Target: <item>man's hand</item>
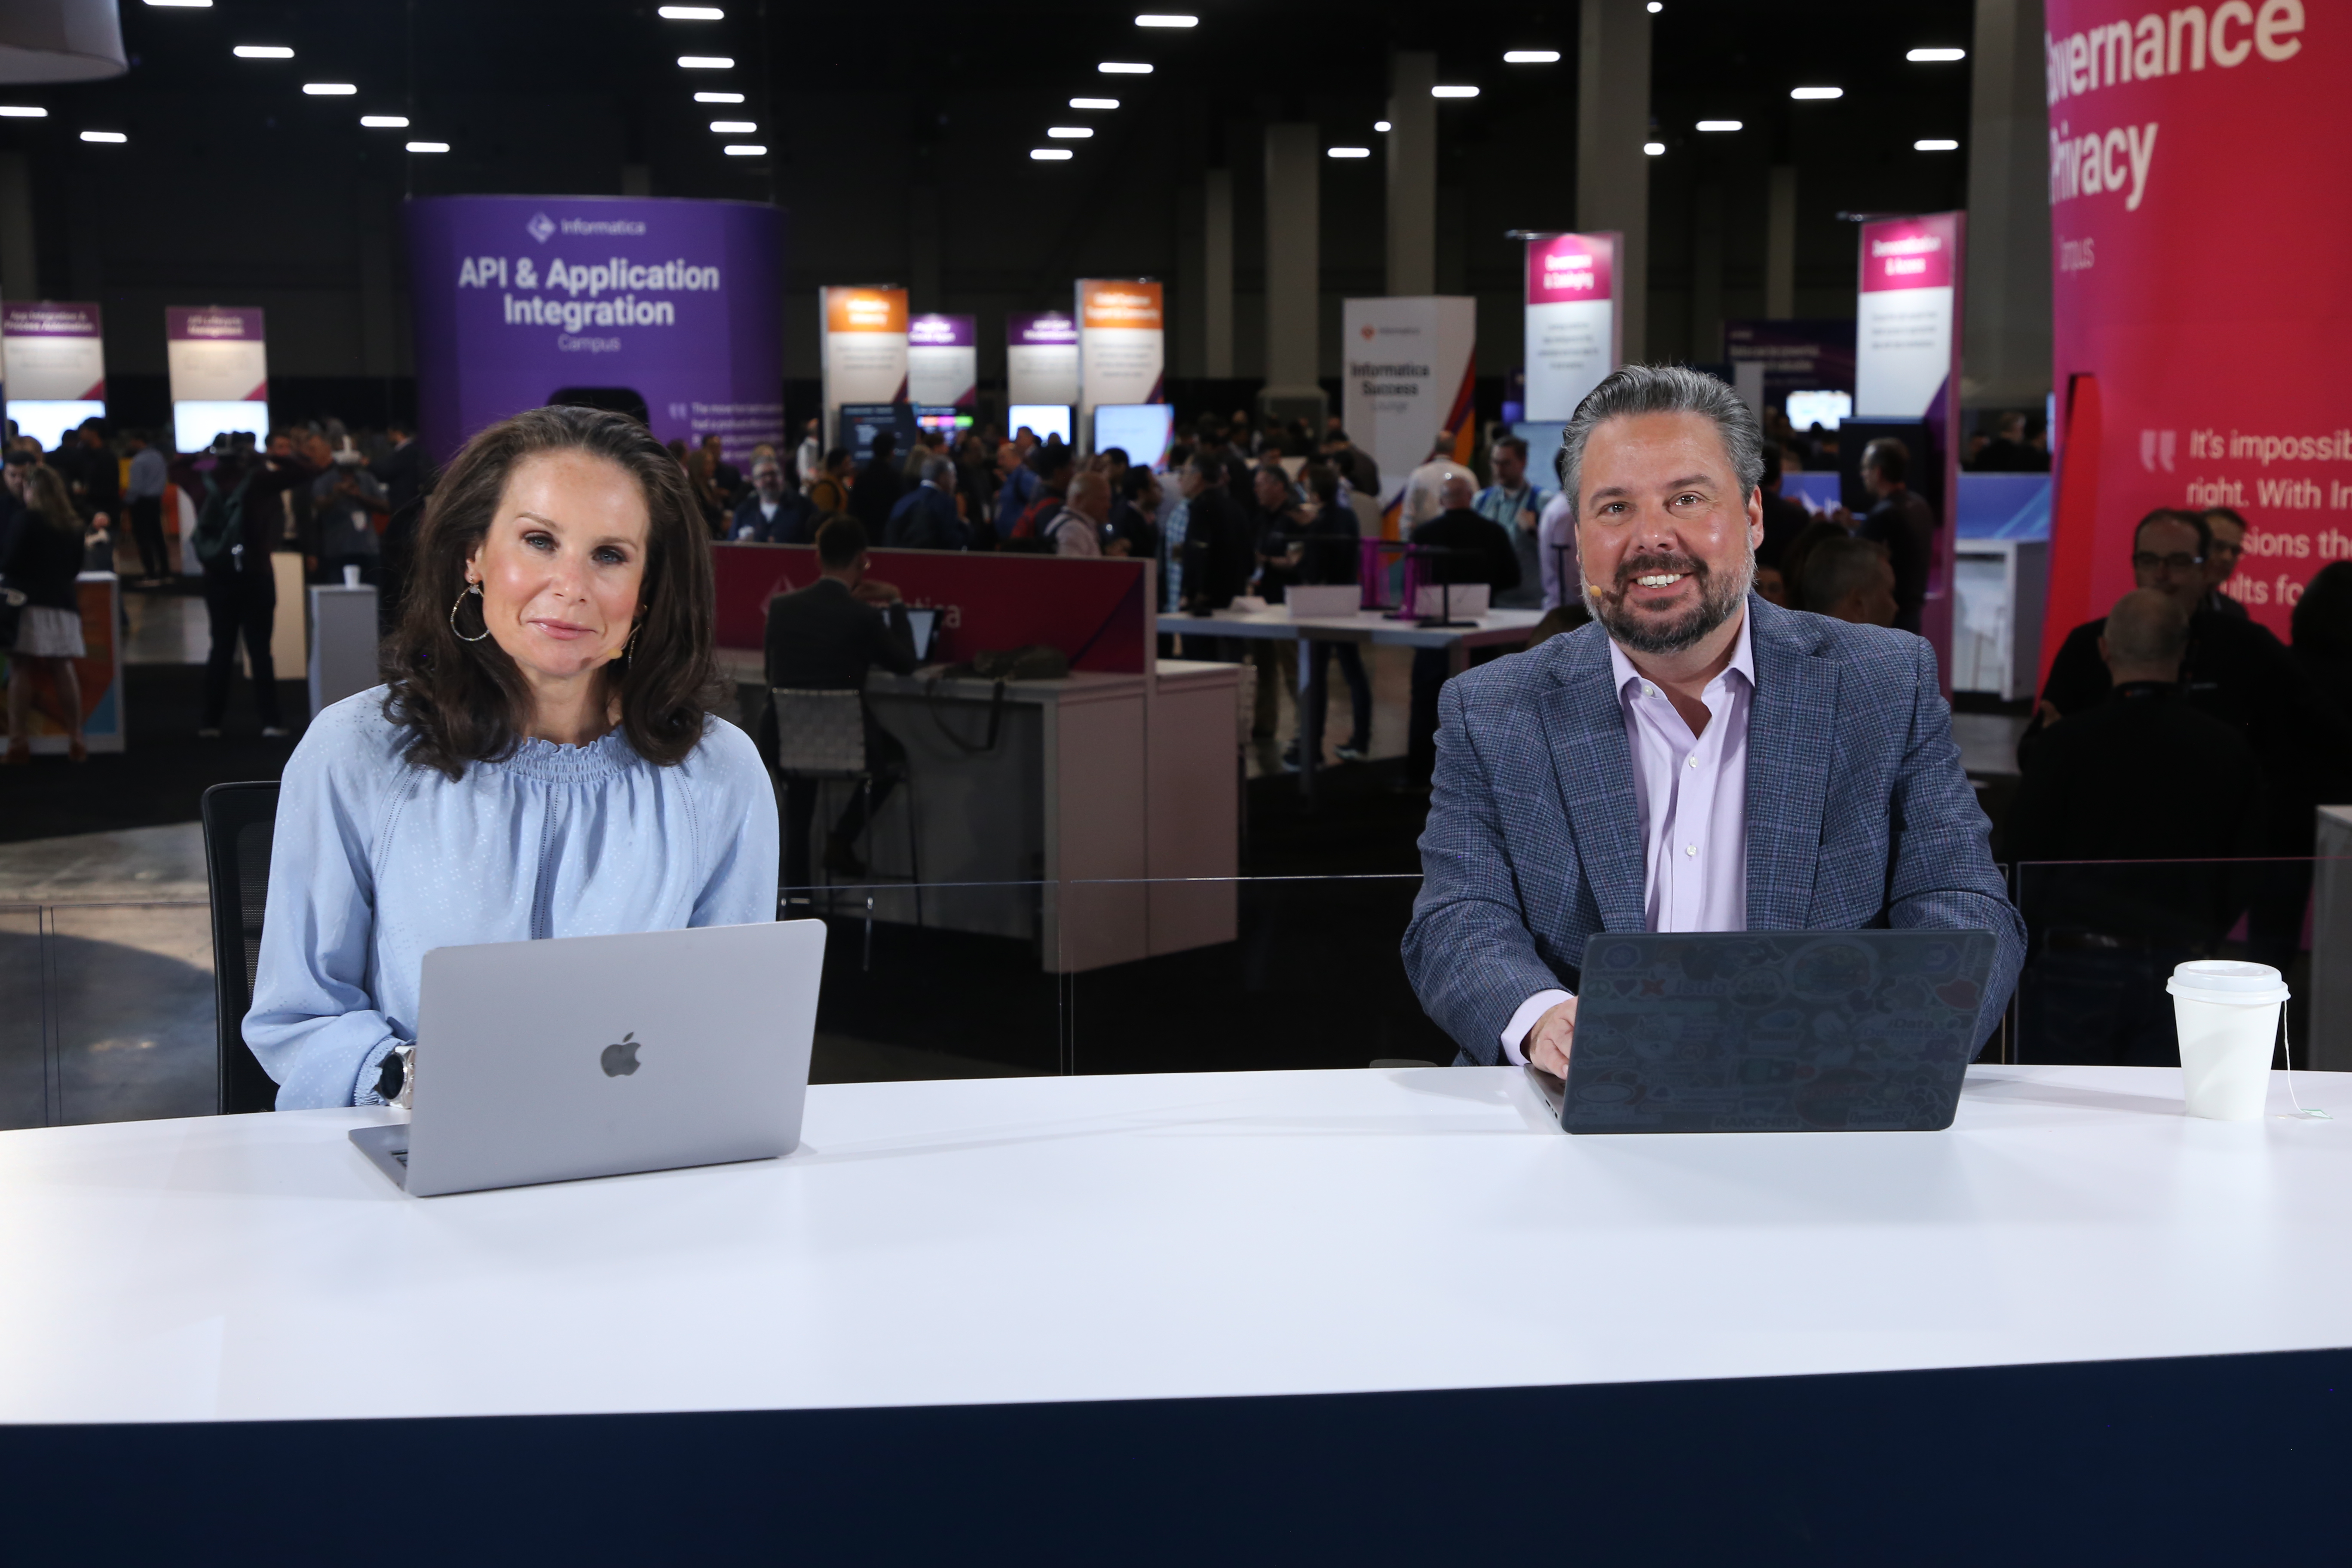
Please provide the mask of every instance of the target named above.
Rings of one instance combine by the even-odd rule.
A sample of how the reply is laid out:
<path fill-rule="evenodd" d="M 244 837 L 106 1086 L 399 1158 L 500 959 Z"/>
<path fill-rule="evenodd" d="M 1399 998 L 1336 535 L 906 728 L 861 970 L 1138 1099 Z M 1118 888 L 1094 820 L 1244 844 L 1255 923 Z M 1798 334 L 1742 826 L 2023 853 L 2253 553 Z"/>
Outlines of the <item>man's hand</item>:
<path fill-rule="evenodd" d="M 1528 1031 L 1522 1052 L 1530 1063 L 1557 1077 L 1566 1078 L 1578 1005 L 1577 998 L 1571 997 L 1545 1012 Z"/>

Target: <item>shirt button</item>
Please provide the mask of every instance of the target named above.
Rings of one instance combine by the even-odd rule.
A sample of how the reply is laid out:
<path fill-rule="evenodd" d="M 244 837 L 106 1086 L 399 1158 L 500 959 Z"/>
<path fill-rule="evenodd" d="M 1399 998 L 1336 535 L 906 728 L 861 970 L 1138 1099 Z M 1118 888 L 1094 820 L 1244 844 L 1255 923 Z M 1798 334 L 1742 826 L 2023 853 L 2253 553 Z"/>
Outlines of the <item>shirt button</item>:
<path fill-rule="evenodd" d="M 1696 851 L 1695 844 L 1686 846 L 1686 856 L 1695 858 Z"/>
<path fill-rule="evenodd" d="M 1698 760 L 1694 753 L 1688 760 L 1688 766 L 1695 769 L 1698 766 Z"/>

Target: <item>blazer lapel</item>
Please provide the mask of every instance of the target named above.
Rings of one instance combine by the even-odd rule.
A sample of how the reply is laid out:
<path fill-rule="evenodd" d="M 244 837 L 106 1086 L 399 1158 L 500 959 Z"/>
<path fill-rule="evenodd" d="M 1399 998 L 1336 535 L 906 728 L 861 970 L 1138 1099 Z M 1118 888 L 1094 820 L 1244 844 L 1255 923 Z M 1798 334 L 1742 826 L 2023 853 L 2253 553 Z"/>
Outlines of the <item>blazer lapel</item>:
<path fill-rule="evenodd" d="M 1749 713 L 1746 795 L 1748 925 L 1750 930 L 1802 930 L 1810 914 L 1814 869 L 1822 837 L 1840 676 L 1837 663 L 1814 657 L 1818 642 L 1798 616 L 1751 595 L 1748 601 L 1757 679 Z"/>
<path fill-rule="evenodd" d="M 1540 708 L 1556 779 L 1572 832 L 1582 875 L 1596 899 L 1605 930 L 1641 931 L 1645 925 L 1640 821 L 1623 712 L 1613 685 L 1605 639 L 1596 626 L 1590 634 L 1570 634 L 1577 645 L 1558 685 Z"/>

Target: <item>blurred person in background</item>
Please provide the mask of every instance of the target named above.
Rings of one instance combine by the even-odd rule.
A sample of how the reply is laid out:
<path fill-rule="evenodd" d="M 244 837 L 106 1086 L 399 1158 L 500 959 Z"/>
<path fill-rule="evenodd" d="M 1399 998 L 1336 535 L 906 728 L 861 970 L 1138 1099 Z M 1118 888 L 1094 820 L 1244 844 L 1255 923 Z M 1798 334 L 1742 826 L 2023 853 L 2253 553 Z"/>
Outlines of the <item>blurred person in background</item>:
<path fill-rule="evenodd" d="M 1377 463 L 1370 455 L 1355 446 L 1347 432 L 1335 425 L 1327 437 L 1324 446 L 1326 459 L 1338 468 L 1341 476 L 1356 492 L 1376 498 L 1380 495 L 1381 477 Z"/>
<path fill-rule="evenodd" d="M 375 518 L 389 507 L 383 486 L 362 466 L 362 455 L 355 446 L 346 445 L 330 453 L 331 468 L 311 482 L 312 507 L 320 563 L 315 581 L 331 585 L 341 584 L 345 566 L 357 567 L 363 584 L 377 585 L 382 552 Z"/>
<path fill-rule="evenodd" d="M 813 477 L 803 481 L 803 493 L 814 518 L 847 514 L 852 479 L 853 456 L 845 447 L 835 447 L 826 453 Z"/>
<path fill-rule="evenodd" d="M 61 454 L 68 459 L 58 466 L 68 479 L 74 502 L 85 518 L 96 512 L 117 513 L 121 509 L 121 479 L 119 460 L 106 441 L 103 422 L 94 416 L 84 421 L 61 445 Z"/>
<path fill-rule="evenodd" d="M 809 587 L 774 597 L 768 605 L 764 642 L 765 672 L 770 687 L 795 690 L 864 690 L 869 671 L 877 667 L 903 676 L 918 668 L 911 626 L 902 595 L 895 586 L 870 576 L 866 531 L 855 519 L 835 516 L 819 527 L 814 543 L 821 574 Z M 871 796 L 859 789 L 827 835 L 822 863 L 832 874 L 856 878 L 866 871 L 854 848 L 869 818 L 907 774 L 907 752 L 866 709 L 863 714 L 866 763 L 875 774 Z M 820 787 L 814 778 L 784 781 L 782 878 L 790 902 L 805 903 L 792 893 L 812 887 L 808 842 Z M 772 704 L 761 720 L 761 749 L 772 761 L 778 746 Z"/>
<path fill-rule="evenodd" d="M 1920 634 L 1934 547 L 1935 516 L 1927 500 L 1907 488 L 1908 451 L 1900 440 L 1888 437 L 1874 439 L 1865 447 L 1861 471 L 1864 485 L 1878 500 L 1853 530 L 1857 537 L 1884 545 L 1895 574 L 1896 628 Z"/>
<path fill-rule="evenodd" d="M 2202 513 L 2210 533 L 2205 571 L 2209 590 L 2203 608 L 2242 619 L 2249 618 L 2244 605 L 2226 592 L 2226 585 L 2238 571 L 2250 525 L 2241 514 L 2229 508 L 2210 508 Z"/>
<path fill-rule="evenodd" d="M 1790 544 L 1812 521 L 1812 515 L 1803 504 L 1783 496 L 1784 458 L 1780 445 L 1769 442 L 1763 447 L 1764 472 L 1761 488 L 1765 540 L 1754 552 L 1759 566 L 1785 567 L 1784 556 Z"/>
<path fill-rule="evenodd" d="M 1445 478 L 1438 494 L 1444 510 L 1412 531 L 1410 544 L 1433 552 L 1416 561 L 1416 578 L 1423 584 L 1487 584 L 1491 589 L 1507 589 L 1518 585 L 1518 558 L 1512 542 L 1492 522 L 1472 509 L 1475 481 L 1464 470 Z M 1435 769 L 1440 691 L 1448 677 L 1448 656 L 1444 647 L 1414 649 L 1412 681 L 1406 785 L 1425 789 Z"/>
<path fill-rule="evenodd" d="M 1295 578 L 1300 585 L 1326 586 L 1360 584 L 1361 535 L 1352 510 L 1342 503 L 1340 473 L 1331 465 L 1311 464 L 1301 475 L 1310 493 L 1310 513 L 1296 552 Z M 1372 690 L 1358 644 L 1316 639 L 1307 643 L 1311 679 L 1327 683 L 1328 666 L 1336 658 L 1350 695 L 1350 730 L 1347 740 L 1335 749 L 1342 762 L 1367 761 L 1371 744 Z M 1295 739 L 1285 758 L 1287 766 L 1297 766 L 1298 744 Z"/>
<path fill-rule="evenodd" d="M 813 481 L 824 462 L 823 423 L 821 418 L 813 417 L 806 422 L 793 458 L 794 471 L 799 484 L 804 490 Z"/>
<path fill-rule="evenodd" d="M 16 482 L 25 505 L 0 559 L 0 579 L 25 596 L 11 652 L 7 689 L 8 738 L 4 761 L 14 765 L 29 761 L 34 677 L 47 676 L 68 738 L 68 758 L 77 763 L 88 760 L 83 734 L 81 694 L 74 660 L 86 657 L 77 579 L 84 565 L 84 526 L 60 474 L 53 468 L 25 466 Z"/>
<path fill-rule="evenodd" d="M 299 489 L 306 500 L 319 470 L 295 454 L 290 435 L 273 436 L 267 455 L 255 456 L 248 437 L 232 437 L 225 453 L 218 447 L 196 527 L 196 545 L 211 634 L 198 736 L 220 737 L 241 639 L 264 738 L 288 735 L 279 707 L 271 645 L 277 593 L 271 556 L 291 543 L 287 532 L 299 527 L 289 498 Z"/>
<path fill-rule="evenodd" d="M 751 490 L 735 509 L 729 535 L 734 541 L 781 543 L 807 543 L 814 537 L 806 500 L 787 489 L 782 463 L 772 455 L 753 460 Z"/>
<path fill-rule="evenodd" d="M 884 537 L 890 514 L 903 493 L 903 487 L 897 457 L 896 436 L 887 430 L 874 437 L 867 461 L 858 471 L 850 489 L 848 512 L 865 525 L 869 539 Z"/>
<path fill-rule="evenodd" d="M 425 476 L 423 454 L 411 427 L 404 421 L 394 421 L 386 426 L 388 449 L 371 465 L 371 471 L 383 487 L 387 509 L 396 515 L 415 502 L 421 492 Z"/>
<path fill-rule="evenodd" d="M 128 431 L 124 440 L 131 454 L 124 500 L 130 531 L 140 559 L 142 576 L 150 583 L 160 583 L 173 575 L 163 522 L 162 504 L 168 479 L 164 456 L 153 447 L 145 430 Z"/>
<path fill-rule="evenodd" d="M 722 438 L 715 433 L 705 435 L 699 446 L 705 459 L 705 469 L 710 486 L 724 510 L 730 512 L 740 500 L 745 489 L 742 472 L 735 466 L 724 460 Z"/>
<path fill-rule="evenodd" d="M 1115 500 L 1105 528 L 1111 543 L 1126 547 L 1115 552 L 1139 559 L 1158 559 L 1161 552 L 1157 517 L 1162 504 L 1162 489 L 1156 475 L 1149 468 L 1125 468 L 1114 483 Z"/>
<path fill-rule="evenodd" d="M 1477 488 L 1475 475 L 1454 458 L 1454 438 L 1452 432 L 1441 432 L 1433 444 L 1430 458 L 1409 473 L 1401 500 L 1400 527 L 1406 534 L 1447 509 L 1442 494 L 1448 480 L 1458 478 L 1467 481 L 1474 498 Z"/>
<path fill-rule="evenodd" d="M 2135 530 L 2132 564 L 2137 586 L 2164 594 L 2188 616 L 2188 638 L 2179 680 L 2189 704 L 2242 732 L 2264 776 L 2266 805 L 2262 853 L 2284 859 L 2255 873 L 2249 910 L 2249 946 L 2254 960 L 2284 970 L 2299 952 L 2315 830 L 2315 806 L 2352 773 L 2352 726 L 2268 628 L 2210 606 L 2206 567 L 2210 543 L 2210 527 L 2199 512 L 2159 509 L 2145 516 Z M 2104 705 L 2115 684 L 2096 648 L 2105 618 L 2074 627 L 2051 664 L 2032 727 L 2021 742 L 2020 758 L 2038 733 Z"/>
<path fill-rule="evenodd" d="M 2291 618 L 2292 654 L 2338 715 L 2352 719 L 2352 562 L 2336 562 L 2319 570 L 2294 605 Z M 2340 784 L 2327 792 L 2329 800 L 2344 799 L 2352 794 L 2352 784 Z"/>
<path fill-rule="evenodd" d="M 1512 543 L 1520 568 L 1519 585 L 1497 594 L 1492 602 L 1499 607 L 1538 607 L 1544 604 L 1540 516 L 1555 492 L 1538 483 L 1528 472 L 1528 442 L 1517 436 L 1506 436 L 1496 442 L 1489 456 L 1496 481 L 1477 492 L 1472 508 L 1501 528 Z"/>
<path fill-rule="evenodd" d="M 1543 607 L 1549 611 L 1572 605 L 1582 606 L 1583 594 L 1578 554 L 1573 500 L 1564 491 L 1551 491 L 1538 520 L 1538 541 L 1540 548 L 1539 569 Z"/>
<path fill-rule="evenodd" d="M 1203 616 L 1227 608 L 1244 588 L 1253 565 L 1252 537 L 1247 521 L 1232 499 L 1226 481 L 1227 469 L 1223 450 L 1198 452 L 1178 480 L 1187 505 L 1181 577 L 1181 609 Z M 1187 634 L 1188 654 L 1197 639 Z M 1213 648 L 1219 639 L 1208 639 Z"/>
<path fill-rule="evenodd" d="M 1048 544 L 1053 554 L 1096 559 L 1105 554 L 1102 528 L 1109 510 L 1109 486 L 1102 474 L 1091 471 L 1076 474 L 1068 479 L 1066 502 L 1037 529 L 1036 537 Z"/>
<path fill-rule="evenodd" d="M 1799 598 L 1800 608 L 1851 624 L 1886 626 L 1894 626 L 1896 611 L 1895 574 L 1885 549 L 1874 542 L 1853 537 L 1826 539 L 1807 553 Z"/>
<path fill-rule="evenodd" d="M 1038 475 L 1026 466 L 1021 447 L 1013 441 L 1001 443 L 995 454 L 995 482 L 992 516 L 993 530 L 999 541 L 1011 537 L 1015 524 L 1037 497 L 1042 482 Z"/>
<path fill-rule="evenodd" d="M 889 548 L 961 550 L 966 547 L 966 531 L 955 505 L 953 463 L 942 454 L 934 452 L 924 458 L 919 481 L 898 500 L 888 517 L 883 542 Z"/>
<path fill-rule="evenodd" d="M 2242 732 L 2186 701 L 2180 681 L 2191 620 L 2175 597 L 2151 588 L 2126 594 L 2104 620 L 2096 646 L 2112 681 L 2106 700 L 2032 737 L 2020 752 L 2021 781 L 2006 825 L 2003 851 L 2018 865 L 2019 904 L 2029 926 L 2030 959 L 2020 994 L 2021 1038 L 2032 1059 L 2131 1066 L 2177 1066 L 2179 1061 L 2172 1005 L 2163 983 L 2179 963 L 2211 956 L 2245 906 L 2248 880 L 2242 868 L 2220 861 L 2262 854 L 2265 805 L 2263 775 Z"/>

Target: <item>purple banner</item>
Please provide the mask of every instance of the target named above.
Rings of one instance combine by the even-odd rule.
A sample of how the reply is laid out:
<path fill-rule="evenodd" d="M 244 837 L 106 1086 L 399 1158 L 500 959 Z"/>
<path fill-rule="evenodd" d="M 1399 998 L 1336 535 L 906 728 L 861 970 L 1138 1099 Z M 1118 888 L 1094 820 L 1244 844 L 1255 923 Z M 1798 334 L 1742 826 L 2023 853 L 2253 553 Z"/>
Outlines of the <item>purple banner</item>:
<path fill-rule="evenodd" d="M 100 306 L 95 303 L 38 301 L 35 302 L 11 302 L 0 308 L 0 333 L 12 337 L 48 336 L 97 338 L 102 336 Z"/>
<path fill-rule="evenodd" d="M 166 307 L 167 342 L 265 341 L 264 310 L 257 308 L 201 308 Z"/>
<path fill-rule="evenodd" d="M 910 317 L 908 328 L 908 341 L 910 347 L 954 347 L 977 348 L 976 317 L 967 315 L 927 314 Z"/>
<path fill-rule="evenodd" d="M 1735 363 L 1758 361 L 1765 366 L 1764 395 L 1776 400 L 1793 391 L 1821 390 L 1854 391 L 1855 382 L 1855 321 L 1851 318 L 1818 320 L 1735 320 L 1725 322 L 1727 358 Z"/>
<path fill-rule="evenodd" d="M 1078 340 L 1078 328 L 1076 319 L 1066 312 L 1049 311 L 1041 313 L 1008 315 L 1008 343 L 1015 345 L 1075 345 Z"/>
<path fill-rule="evenodd" d="M 478 430 L 519 411 L 546 405 L 560 392 L 633 393 L 643 399 L 653 434 L 665 440 L 718 435 L 726 458 L 745 467 L 755 445 L 783 445 L 780 302 L 783 216 L 770 205 L 683 199 L 460 196 L 413 199 L 406 204 L 422 437 L 429 455 L 445 461 Z"/>

